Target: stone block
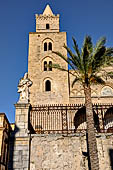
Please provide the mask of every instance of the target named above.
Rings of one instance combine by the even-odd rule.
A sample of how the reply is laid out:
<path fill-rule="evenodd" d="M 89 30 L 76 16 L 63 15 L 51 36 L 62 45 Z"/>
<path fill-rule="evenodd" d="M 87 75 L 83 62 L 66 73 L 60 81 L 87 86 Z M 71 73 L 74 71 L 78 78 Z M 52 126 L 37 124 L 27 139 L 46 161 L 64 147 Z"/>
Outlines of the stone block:
<path fill-rule="evenodd" d="M 19 169 L 23 169 L 23 164 L 22 166 L 21 162 L 14 162 L 13 160 L 13 166 L 14 170 L 15 168 L 19 170 Z"/>
<path fill-rule="evenodd" d="M 13 157 L 13 161 L 16 162 L 20 161 L 19 160 L 19 153 L 18 151 L 18 155 L 14 155 Z"/>
<path fill-rule="evenodd" d="M 24 160 L 22 161 L 23 165 L 23 168 L 28 168 L 29 162 L 28 160 Z"/>

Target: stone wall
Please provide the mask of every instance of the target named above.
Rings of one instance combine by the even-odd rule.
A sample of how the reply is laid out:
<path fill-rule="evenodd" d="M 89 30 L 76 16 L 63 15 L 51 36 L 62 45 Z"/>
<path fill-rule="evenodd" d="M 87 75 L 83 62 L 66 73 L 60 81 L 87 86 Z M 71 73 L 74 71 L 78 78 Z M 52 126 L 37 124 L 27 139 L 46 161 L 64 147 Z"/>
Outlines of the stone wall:
<path fill-rule="evenodd" d="M 9 162 L 9 166 L 8 170 L 28 170 L 29 168 L 29 137 L 18 137 L 14 138 L 12 137 L 10 141 L 10 153 Z"/>
<path fill-rule="evenodd" d="M 16 117 L 15 122 L 15 128 L 13 132 L 12 133 L 10 140 L 10 149 L 9 166 L 9 170 L 28 170 L 29 168 L 29 151 L 30 151 L 29 147 L 30 145 L 28 125 L 29 106 L 31 105 L 27 104 L 21 104 L 19 103 L 15 104 L 16 111 L 15 112 Z"/>
<path fill-rule="evenodd" d="M 30 168 L 30 170 L 87 170 L 88 168 L 88 160 L 86 156 L 87 152 L 86 138 L 84 134 L 77 134 L 69 136 L 53 135 L 32 135 L 31 148 Z M 111 167 L 112 162 L 113 158 L 113 135 L 103 134 L 99 134 L 98 136 L 97 134 L 98 151 L 100 167 L 100 170 L 111 170 L 113 167 Z"/>
<path fill-rule="evenodd" d="M 51 32 L 59 32 L 59 15 L 55 16 L 56 15 L 48 16 L 48 17 L 45 15 L 37 15 L 36 13 L 36 32 L 48 32 L 46 31 Z M 47 30 L 46 28 L 46 24 L 49 23 L 50 25 L 50 29 Z"/>

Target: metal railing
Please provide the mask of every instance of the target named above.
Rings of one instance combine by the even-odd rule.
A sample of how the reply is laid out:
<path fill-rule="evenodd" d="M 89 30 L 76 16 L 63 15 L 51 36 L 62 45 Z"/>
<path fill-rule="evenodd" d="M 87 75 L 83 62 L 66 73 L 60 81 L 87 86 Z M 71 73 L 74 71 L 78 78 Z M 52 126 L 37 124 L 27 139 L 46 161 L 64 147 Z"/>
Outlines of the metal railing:
<path fill-rule="evenodd" d="M 32 106 L 30 110 L 30 123 L 32 126 L 32 127 L 36 133 L 43 134 L 48 133 L 46 134 L 53 133 L 63 133 L 61 134 L 70 133 L 81 132 L 86 131 L 86 119 L 84 110 L 85 108 L 83 104 L 76 105 L 72 104 L 74 105 L 50 105 Z M 111 128 L 108 130 L 104 129 L 104 123 L 103 114 L 103 110 L 108 109 L 111 107 L 113 107 L 112 104 L 102 105 L 98 104 L 94 104 L 93 106 L 93 110 L 95 110 L 95 113 L 97 117 L 95 124 L 95 127 L 96 131 L 103 133 L 106 132 L 113 132 L 113 129 Z M 98 113 L 99 109 L 101 112 L 101 118 L 103 127 L 100 127 L 100 125 Z M 81 108 L 81 114 L 78 114 L 80 116 L 76 117 L 76 116 L 78 112 Z M 82 113 L 82 108 L 83 110 L 84 113 Z"/>

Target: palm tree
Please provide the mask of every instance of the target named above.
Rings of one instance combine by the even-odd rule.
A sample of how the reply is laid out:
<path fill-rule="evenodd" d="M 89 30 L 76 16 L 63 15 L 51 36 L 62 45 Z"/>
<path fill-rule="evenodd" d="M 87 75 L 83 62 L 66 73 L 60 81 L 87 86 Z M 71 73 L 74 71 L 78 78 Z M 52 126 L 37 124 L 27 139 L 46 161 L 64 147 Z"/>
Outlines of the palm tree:
<path fill-rule="evenodd" d="M 95 45 L 94 47 L 90 36 L 86 36 L 83 43 L 81 50 L 79 50 L 78 46 L 75 39 L 73 37 L 73 41 L 74 45 L 73 47 L 75 51 L 75 53 L 72 52 L 70 48 L 65 45 L 64 46 L 70 56 L 68 58 L 59 52 L 57 52 L 53 51 L 53 53 L 57 55 L 67 62 L 74 71 L 74 73 L 73 73 L 69 70 L 67 70 L 60 65 L 58 64 L 53 64 L 52 68 L 53 67 L 59 69 L 63 71 L 68 71 L 69 73 L 74 75 L 74 80 L 72 84 L 72 86 L 78 81 L 82 84 L 84 91 L 85 97 L 86 117 L 87 128 L 88 138 L 89 154 L 91 166 L 91 170 L 99 170 L 99 162 L 98 155 L 96 138 L 94 125 L 93 114 L 92 106 L 91 91 L 91 85 L 95 83 L 99 83 L 101 84 L 105 83 L 104 81 L 98 73 L 99 72 L 104 70 L 103 68 L 112 64 L 113 60 L 113 48 L 107 48 L 105 47 L 106 39 L 107 38 L 103 37 L 96 43 L 96 47 Z M 104 73 L 108 74 L 107 72 Z"/>

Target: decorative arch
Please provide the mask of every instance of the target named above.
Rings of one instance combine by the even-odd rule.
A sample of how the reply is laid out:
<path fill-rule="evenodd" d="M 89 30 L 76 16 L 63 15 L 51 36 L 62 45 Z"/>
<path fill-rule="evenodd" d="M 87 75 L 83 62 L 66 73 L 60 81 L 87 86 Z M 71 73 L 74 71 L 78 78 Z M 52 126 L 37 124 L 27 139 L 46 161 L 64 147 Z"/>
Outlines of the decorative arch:
<path fill-rule="evenodd" d="M 47 42 L 52 42 L 53 43 L 54 42 L 53 39 L 49 38 L 51 37 L 45 37 L 47 38 L 43 39 L 42 43 Z"/>
<path fill-rule="evenodd" d="M 71 92 L 70 90 L 70 96 L 76 96 L 76 92 L 78 92 L 76 90 L 72 90 Z"/>
<path fill-rule="evenodd" d="M 101 96 L 113 96 L 113 88 L 111 88 L 111 87 L 107 85 L 108 86 L 104 86 L 101 90 Z"/>
<path fill-rule="evenodd" d="M 78 129 L 86 129 L 86 114 L 85 107 L 83 107 L 79 109 L 75 115 L 74 120 L 75 129 L 77 130 Z"/>
<path fill-rule="evenodd" d="M 49 60 L 54 61 L 53 57 L 49 56 L 46 56 L 42 58 L 42 63 L 44 60 L 48 60 L 49 62 Z"/>
<path fill-rule="evenodd" d="M 42 71 L 52 71 L 52 68 L 53 58 L 49 56 L 47 56 L 43 58 L 42 61 Z"/>
<path fill-rule="evenodd" d="M 53 40 L 51 38 L 47 38 L 42 41 L 43 45 L 44 51 L 52 51 L 53 47 Z"/>
<path fill-rule="evenodd" d="M 91 97 L 93 97 L 97 96 L 97 92 L 95 91 L 93 91 L 91 95 L 93 96 Z"/>
<path fill-rule="evenodd" d="M 74 120 L 75 131 L 78 129 L 86 129 L 86 110 L 85 106 L 81 108 L 80 108 L 75 115 Z M 94 123 L 96 124 L 94 125 L 97 131 L 99 130 L 99 119 L 97 114 L 93 111 Z"/>
<path fill-rule="evenodd" d="M 79 90 L 76 94 L 78 96 L 82 96 L 82 94 Z"/>
<path fill-rule="evenodd" d="M 106 111 L 106 112 L 104 116 L 104 129 L 107 129 L 105 130 L 110 131 L 112 129 L 113 131 L 113 107 L 112 107 L 110 108 Z"/>

